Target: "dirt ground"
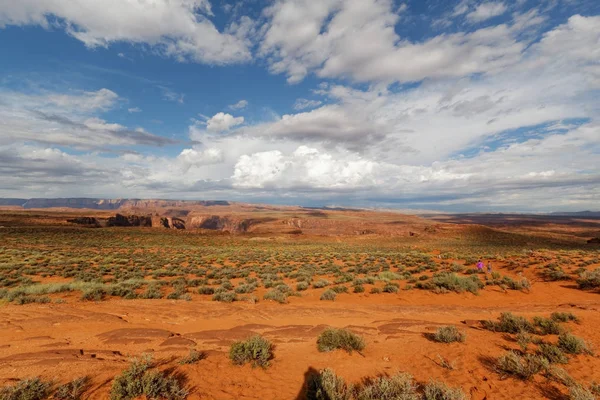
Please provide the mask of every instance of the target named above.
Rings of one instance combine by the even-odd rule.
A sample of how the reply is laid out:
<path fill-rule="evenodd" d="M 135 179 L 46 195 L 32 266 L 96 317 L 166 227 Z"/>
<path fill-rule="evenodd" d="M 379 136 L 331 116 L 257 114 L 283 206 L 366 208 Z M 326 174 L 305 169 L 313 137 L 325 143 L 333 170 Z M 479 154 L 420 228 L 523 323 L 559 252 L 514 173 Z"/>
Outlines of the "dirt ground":
<path fill-rule="evenodd" d="M 340 293 L 334 302 L 319 300 L 321 291 L 309 290 L 300 297 L 290 297 L 288 304 L 278 304 L 270 301 L 222 303 L 195 294 L 191 301 L 160 299 L 155 300 L 110 298 L 104 301 L 80 301 L 74 292 L 59 295 L 66 302 L 18 305 L 8 302 L 0 303 L 0 385 L 10 385 L 21 379 L 35 376 L 61 383 L 83 376 L 91 377 L 91 384 L 83 399 L 106 399 L 114 377 L 126 368 L 131 359 L 145 353 L 151 354 L 161 370 L 177 371 L 186 377 L 186 386 L 192 390 L 189 399 L 305 399 L 305 385 L 309 376 L 324 368 L 331 368 L 348 382 L 357 383 L 369 378 L 408 371 L 420 383 L 437 380 L 462 389 L 474 399 L 564 399 L 566 388 L 539 375 L 528 381 L 502 376 L 493 367 L 494 360 L 507 350 L 520 348 L 512 336 L 482 329 L 480 320 L 496 320 L 503 311 L 527 317 L 547 316 L 556 311 L 572 312 L 580 319 L 580 323 L 567 323 L 567 328 L 590 343 L 600 346 L 600 296 L 599 292 L 579 290 L 573 281 L 546 282 L 529 270 L 523 274 L 533 282 L 529 291 L 508 291 L 498 287 L 489 287 L 478 293 L 453 293 L 437 294 L 427 290 L 401 290 L 397 293 Z M 234 342 L 258 333 L 275 343 L 274 359 L 268 369 L 232 365 L 228 357 L 229 346 Z M 319 353 L 316 344 L 317 337 L 328 326 L 347 328 L 363 336 L 367 345 L 362 354 L 339 351 Z M 600 357 L 587 355 L 572 356 L 564 369 L 578 382 L 589 384 L 600 379 Z M 433 342 L 425 335 L 444 325 L 454 325 L 467 334 L 466 342 L 446 344 Z M 206 358 L 193 365 L 179 365 L 177 361 L 189 353 L 190 347 L 205 352 Z M 454 364 L 453 371 L 439 365 L 442 358 Z M 514 276 L 515 272 L 501 266 L 499 271 Z M 556 336 L 549 335 L 544 340 L 556 342 Z M 264 289 L 257 292 L 261 300 Z"/>

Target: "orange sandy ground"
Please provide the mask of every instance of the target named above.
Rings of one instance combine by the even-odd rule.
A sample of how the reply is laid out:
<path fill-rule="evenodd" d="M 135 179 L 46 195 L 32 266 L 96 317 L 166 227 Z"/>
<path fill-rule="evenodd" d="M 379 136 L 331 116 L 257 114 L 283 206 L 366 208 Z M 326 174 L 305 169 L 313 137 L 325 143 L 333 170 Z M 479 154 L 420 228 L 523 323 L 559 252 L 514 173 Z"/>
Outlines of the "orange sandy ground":
<path fill-rule="evenodd" d="M 0 385 L 9 384 L 19 379 L 38 375 L 61 383 L 85 375 L 92 377 L 92 386 L 83 398 L 106 399 L 114 376 L 127 367 L 129 358 L 145 352 L 153 353 L 161 369 L 175 368 L 187 375 L 192 399 L 304 399 L 303 387 L 307 374 L 329 366 L 349 382 L 358 382 L 363 378 L 403 371 L 411 373 L 420 382 L 436 379 L 461 388 L 475 399 L 528 399 L 557 398 L 565 389 L 538 376 L 530 383 L 500 376 L 489 367 L 489 357 L 497 357 L 509 348 L 518 348 L 517 344 L 502 334 L 480 330 L 477 320 L 497 318 L 501 312 L 510 311 L 524 316 L 547 315 L 554 311 L 572 311 L 582 319 L 581 324 L 568 324 L 572 332 L 600 346 L 600 294 L 578 291 L 572 284 L 536 282 L 530 294 L 489 288 L 477 296 L 470 294 L 451 294 L 437 295 L 420 290 L 402 291 L 398 294 L 339 294 L 335 302 L 318 301 L 321 291 L 310 291 L 301 298 L 291 297 L 289 304 L 281 305 L 270 302 L 221 304 L 196 295 L 192 302 L 163 300 L 113 300 L 97 303 L 80 302 L 73 297 L 65 304 L 0 305 Z M 232 341 L 248 337 L 259 332 L 276 344 L 275 357 L 269 369 L 233 366 L 228 359 L 228 349 Z M 347 327 L 364 336 L 368 345 L 362 355 L 342 352 L 318 353 L 315 340 L 326 326 Z M 592 356 L 576 356 L 564 368 L 578 381 L 587 384 L 600 378 L 600 359 Z M 468 334 L 465 344 L 440 344 L 429 341 L 422 335 L 446 324 L 455 324 Z M 179 366 L 177 361 L 189 351 L 190 345 L 207 352 L 208 357 L 194 365 Z M 456 369 L 450 372 L 436 364 L 438 354 L 455 363 Z"/>

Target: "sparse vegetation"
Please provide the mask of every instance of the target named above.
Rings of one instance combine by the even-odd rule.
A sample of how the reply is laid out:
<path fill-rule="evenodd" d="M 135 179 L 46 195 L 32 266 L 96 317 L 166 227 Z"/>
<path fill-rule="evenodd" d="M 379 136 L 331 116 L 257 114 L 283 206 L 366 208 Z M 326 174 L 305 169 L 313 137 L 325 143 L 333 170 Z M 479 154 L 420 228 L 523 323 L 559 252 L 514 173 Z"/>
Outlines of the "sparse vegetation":
<path fill-rule="evenodd" d="M 192 348 L 187 356 L 183 358 L 179 361 L 179 364 L 182 365 L 195 364 L 202 360 L 206 358 L 206 353 L 197 351 L 197 350 Z"/>
<path fill-rule="evenodd" d="M 232 344 L 230 348 L 229 357 L 235 365 L 242 365 L 247 363 L 251 363 L 253 367 L 258 366 L 264 368 L 268 367 L 273 356 L 273 345 L 266 339 L 258 335 L 256 335 L 244 341 L 236 342 Z"/>
<path fill-rule="evenodd" d="M 54 396 L 55 399 L 66 400 L 79 400 L 82 396 L 87 388 L 89 384 L 89 377 L 82 377 L 59 386 Z"/>
<path fill-rule="evenodd" d="M 325 300 L 334 301 L 336 297 L 337 293 L 334 291 L 330 289 L 329 289 L 322 293 L 320 300 Z"/>
<path fill-rule="evenodd" d="M 430 335 L 431 339 L 437 342 L 444 343 L 460 342 L 464 342 L 466 338 L 466 334 L 462 332 L 454 326 L 445 326 L 437 329 L 437 330 L 434 334 Z"/>
<path fill-rule="evenodd" d="M 151 399 L 157 399 L 178 400 L 187 398 L 188 391 L 173 377 L 167 376 L 163 372 L 153 369 L 152 360 L 150 355 L 145 355 L 140 358 L 135 359 L 131 362 L 130 366 L 114 379 L 110 393 L 110 400 L 129 400 L 144 395 Z"/>
<path fill-rule="evenodd" d="M 338 349 L 342 349 L 350 353 L 355 350 L 359 352 L 363 350 L 365 346 L 365 342 L 361 337 L 346 329 L 328 328 L 321 333 L 317 340 L 317 347 L 320 352 L 327 352 Z"/>
<path fill-rule="evenodd" d="M 509 351 L 497 359 L 496 370 L 503 375 L 510 375 L 524 380 L 528 380 L 548 367 L 549 363 L 544 358 L 537 355 L 527 354 L 522 356 L 513 351 Z"/>
<path fill-rule="evenodd" d="M 565 352 L 571 354 L 591 354 L 592 351 L 590 347 L 585 341 L 585 340 L 570 333 L 564 333 L 559 336 L 558 347 Z"/>
<path fill-rule="evenodd" d="M 469 398 L 461 389 L 457 388 L 452 388 L 441 382 L 431 381 L 424 388 L 424 393 L 423 400 L 466 400 Z"/>
<path fill-rule="evenodd" d="M 52 386 L 51 382 L 42 381 L 38 376 L 36 378 L 24 379 L 16 383 L 15 385 L 6 387 L 0 389 L 0 399 L 5 400 L 45 400 L 50 394 Z"/>

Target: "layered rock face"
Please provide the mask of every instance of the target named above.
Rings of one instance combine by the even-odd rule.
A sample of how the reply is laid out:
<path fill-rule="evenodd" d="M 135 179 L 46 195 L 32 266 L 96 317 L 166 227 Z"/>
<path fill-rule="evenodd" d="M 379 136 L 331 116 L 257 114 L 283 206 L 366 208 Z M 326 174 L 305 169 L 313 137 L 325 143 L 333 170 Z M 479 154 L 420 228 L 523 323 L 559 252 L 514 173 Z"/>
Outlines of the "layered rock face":
<path fill-rule="evenodd" d="M 152 216 L 145 216 L 131 215 L 127 216 L 116 213 L 115 217 L 104 218 L 86 217 L 81 217 L 67 220 L 67 222 L 92 227 L 152 227 Z"/>

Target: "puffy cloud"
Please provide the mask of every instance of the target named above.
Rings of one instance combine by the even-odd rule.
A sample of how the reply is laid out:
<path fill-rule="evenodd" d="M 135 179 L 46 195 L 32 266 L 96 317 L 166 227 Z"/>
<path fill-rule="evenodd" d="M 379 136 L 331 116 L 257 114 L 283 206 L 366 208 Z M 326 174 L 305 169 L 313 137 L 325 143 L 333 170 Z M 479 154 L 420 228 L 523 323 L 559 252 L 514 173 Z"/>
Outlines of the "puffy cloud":
<path fill-rule="evenodd" d="M 110 0 L 106 1 L 86 0 L 50 0 L 41 2 L 36 0 L 0 1 L 0 27 L 11 25 L 40 25 L 44 27 L 61 25 L 67 33 L 84 43 L 87 47 L 107 46 L 114 42 L 145 43 L 156 47 L 166 55 L 182 60 L 189 60 L 212 64 L 222 64 L 250 60 L 249 40 L 243 35 L 248 34 L 248 27 L 251 23 L 248 18 L 219 32 L 213 23 L 208 19 L 212 14 L 209 0 L 154 0 L 150 2 L 134 0 Z"/>
<path fill-rule="evenodd" d="M 248 105 L 248 101 L 243 99 L 236 103 L 228 106 L 228 108 L 232 109 L 233 110 L 238 110 L 246 108 Z"/>
<path fill-rule="evenodd" d="M 213 132 L 220 132 L 227 131 L 236 126 L 243 124 L 244 120 L 244 117 L 234 117 L 227 113 L 220 112 L 211 117 L 207 122 L 207 130 Z"/>
<path fill-rule="evenodd" d="M 517 62 L 526 46 L 516 40 L 513 30 L 508 25 L 500 25 L 466 33 L 443 34 L 421 42 L 413 42 L 400 38 L 394 30 L 400 16 L 394 10 L 392 0 L 330 0 L 315 2 L 308 0 L 278 1 L 265 12 L 270 21 L 261 46 L 261 54 L 270 56 L 273 61 L 270 67 L 272 73 L 287 73 L 290 84 L 300 81 L 311 71 L 316 71 L 318 76 L 328 78 L 349 77 L 357 81 L 411 82 L 428 78 L 459 77 L 476 73 L 490 73 Z"/>
<path fill-rule="evenodd" d="M 491 18 L 504 14 L 508 10 L 505 4 L 501 2 L 486 2 L 478 5 L 475 10 L 467 14 L 466 18 L 470 21 L 475 23 L 484 21 Z"/>
<path fill-rule="evenodd" d="M 184 149 L 177 158 L 177 161 L 181 163 L 183 170 L 186 172 L 192 167 L 214 164 L 219 163 L 223 161 L 223 150 L 216 148 L 210 148 L 202 150 L 194 148 Z"/>
<path fill-rule="evenodd" d="M 131 113 L 138 113 L 142 111 L 139 107 L 134 107 L 132 108 L 128 108 L 128 112 Z"/>

